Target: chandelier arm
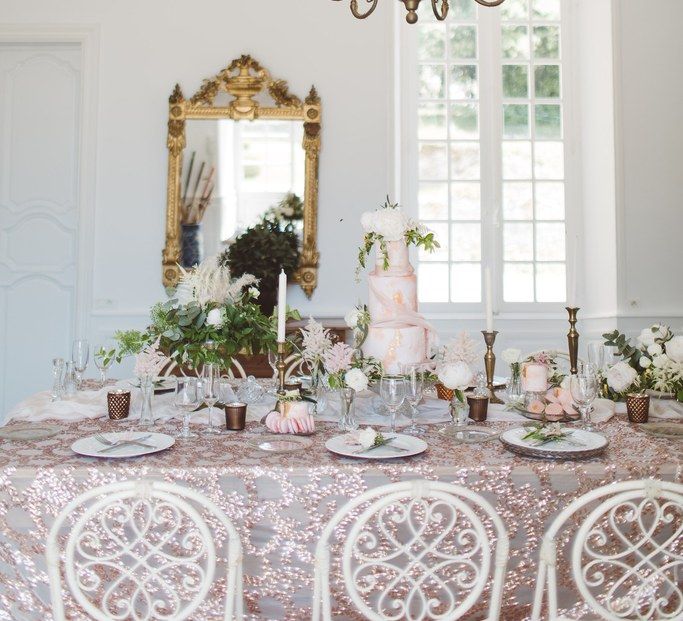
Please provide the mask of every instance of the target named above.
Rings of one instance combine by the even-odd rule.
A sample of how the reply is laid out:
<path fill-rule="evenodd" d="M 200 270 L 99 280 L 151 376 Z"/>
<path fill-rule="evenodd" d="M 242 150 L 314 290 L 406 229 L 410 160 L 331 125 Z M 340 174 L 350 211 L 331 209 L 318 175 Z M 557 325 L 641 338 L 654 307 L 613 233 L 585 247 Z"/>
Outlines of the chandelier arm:
<path fill-rule="evenodd" d="M 477 3 L 483 6 L 488 7 L 495 7 L 500 5 L 506 0 L 475 0 Z"/>
<path fill-rule="evenodd" d="M 449 4 L 448 0 L 440 0 L 441 4 L 441 10 L 438 9 L 437 4 L 439 0 L 431 0 L 434 14 L 437 20 L 441 21 L 445 20 L 448 14 L 449 8 Z"/>
<path fill-rule="evenodd" d="M 351 11 L 354 17 L 361 19 L 365 19 L 373 13 L 377 6 L 379 0 L 366 0 L 367 2 L 372 4 L 365 13 L 360 12 L 358 8 L 358 0 L 351 0 Z"/>

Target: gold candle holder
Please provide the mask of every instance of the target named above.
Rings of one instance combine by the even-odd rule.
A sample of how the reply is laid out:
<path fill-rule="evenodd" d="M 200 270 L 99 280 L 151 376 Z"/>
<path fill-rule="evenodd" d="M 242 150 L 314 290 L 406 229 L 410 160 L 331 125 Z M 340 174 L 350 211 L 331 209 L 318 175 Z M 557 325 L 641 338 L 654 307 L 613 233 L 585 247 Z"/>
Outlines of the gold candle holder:
<path fill-rule="evenodd" d="M 285 362 L 286 342 L 277 342 L 277 356 L 276 367 L 278 374 L 278 394 L 285 394 L 285 378 L 286 366 Z"/>
<path fill-rule="evenodd" d="M 495 395 L 494 386 L 494 376 L 496 357 L 493 352 L 493 348 L 498 332 L 496 331 L 482 331 L 484 338 L 487 350 L 484 357 L 487 380 L 487 387 L 489 391 L 489 403 L 501 404 L 505 403 Z"/>
<path fill-rule="evenodd" d="M 566 307 L 569 317 L 570 330 L 567 336 L 570 361 L 570 371 L 572 375 L 577 375 L 578 370 L 579 332 L 576 330 L 577 316 L 579 309 L 578 307 Z"/>

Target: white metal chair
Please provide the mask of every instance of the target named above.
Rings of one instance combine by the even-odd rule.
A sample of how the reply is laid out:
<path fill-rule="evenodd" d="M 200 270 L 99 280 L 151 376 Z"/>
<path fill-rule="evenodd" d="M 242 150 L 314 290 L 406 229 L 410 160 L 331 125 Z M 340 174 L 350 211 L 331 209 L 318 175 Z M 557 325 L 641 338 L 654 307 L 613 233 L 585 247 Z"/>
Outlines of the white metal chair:
<path fill-rule="evenodd" d="M 231 361 L 231 366 L 227 369 L 228 377 L 233 378 L 246 379 L 247 375 L 243 365 L 236 359 L 234 357 Z M 160 373 L 160 377 L 171 377 L 176 373 L 174 373 L 178 366 L 177 362 L 170 360 Z M 199 369 L 196 369 L 194 375 L 199 377 L 201 374 Z"/>
<path fill-rule="evenodd" d="M 226 581 L 225 620 L 242 619 L 242 547 L 237 531 L 229 519 L 212 501 L 195 491 L 175 484 L 144 480 L 110 484 L 87 491 L 72 501 L 61 511 L 49 533 L 47 544 L 47 563 L 53 614 L 56 621 L 66 620 L 63 600 L 62 567 L 64 568 L 65 588 L 90 617 L 99 621 L 131 619 L 142 621 L 160 619 L 177 621 L 192 618 L 207 597 L 218 572 L 218 551 L 227 549 L 227 567 L 221 571 Z M 60 556 L 59 532 L 71 520 L 73 524 L 67 535 L 62 560 Z"/>
<path fill-rule="evenodd" d="M 683 485 L 649 479 L 611 484 L 592 491 L 576 499 L 556 517 L 543 539 L 532 616 L 533 621 L 540 620 L 544 593 L 547 588 L 548 618 L 554 621 L 564 617 L 558 617 L 557 566 L 558 536 L 567 536 L 567 523 L 590 504 L 600 501 L 583 520 L 575 535 L 570 554 L 572 578 L 584 602 L 598 618 L 614 621 L 626 619 L 649 620 L 683 620 Z"/>
<path fill-rule="evenodd" d="M 488 607 L 490 620 L 498 619 L 509 548 L 508 536 L 502 521 L 492 506 L 479 494 L 457 485 L 423 480 L 416 480 L 386 485 L 369 491 L 350 501 L 337 512 L 326 526 L 316 547 L 314 586 L 313 620 L 331 619 L 330 563 L 332 554 L 330 539 L 343 540 L 341 558 L 343 585 L 338 587 L 365 618 L 373 620 L 397 620 L 419 621 L 432 618 L 447 621 L 460 618 L 479 601 L 488 583 L 492 560 L 491 539 L 481 515 L 490 524 L 496 539 L 493 579 Z"/>

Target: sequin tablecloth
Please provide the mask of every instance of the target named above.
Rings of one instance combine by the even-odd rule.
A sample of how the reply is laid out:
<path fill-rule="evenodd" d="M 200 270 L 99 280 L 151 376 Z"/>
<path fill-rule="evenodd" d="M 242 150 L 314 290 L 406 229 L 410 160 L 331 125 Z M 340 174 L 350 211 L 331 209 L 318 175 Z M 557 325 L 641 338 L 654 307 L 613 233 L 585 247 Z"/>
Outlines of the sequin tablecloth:
<path fill-rule="evenodd" d="M 59 510 L 78 494 L 99 484 L 144 477 L 161 478 L 193 487 L 215 501 L 238 526 L 245 550 L 245 603 L 250 619 L 301 619 L 310 617 L 314 547 L 325 523 L 346 500 L 380 484 L 421 477 L 459 483 L 485 495 L 495 506 L 510 533 L 511 549 L 501 618 L 510 621 L 528 618 L 535 577 L 539 542 L 553 515 L 579 495 L 604 484 L 627 479 L 649 477 L 680 481 L 683 475 L 683 443 L 650 437 L 619 417 L 601 427 L 611 442 L 606 453 L 600 458 L 584 462 L 553 463 L 517 457 L 507 452 L 497 440 L 477 445 L 459 445 L 433 430 L 426 437 L 430 449 L 421 456 L 374 463 L 335 456 L 324 449 L 324 442 L 338 431 L 332 424 L 321 424 L 308 450 L 286 454 L 266 454 L 249 444 L 261 426 L 252 422 L 246 432 L 215 438 L 179 442 L 167 452 L 136 459 L 118 461 L 78 457 L 69 448 L 76 438 L 96 432 L 116 430 L 117 424 L 104 419 L 62 425 L 61 434 L 38 442 L 0 442 L 0 620 L 51 619 L 44 558 L 46 534 Z M 70 619 L 86 619 L 70 602 L 66 601 Z M 484 605 L 476 607 L 467 619 L 484 619 Z M 175 434 L 177 422 L 162 424 L 159 430 Z M 212 605 L 216 616 L 206 613 L 196 619 L 218 618 L 219 600 Z M 354 618 L 350 612 L 336 609 L 337 618 Z M 515 423 L 489 423 L 502 431 Z"/>

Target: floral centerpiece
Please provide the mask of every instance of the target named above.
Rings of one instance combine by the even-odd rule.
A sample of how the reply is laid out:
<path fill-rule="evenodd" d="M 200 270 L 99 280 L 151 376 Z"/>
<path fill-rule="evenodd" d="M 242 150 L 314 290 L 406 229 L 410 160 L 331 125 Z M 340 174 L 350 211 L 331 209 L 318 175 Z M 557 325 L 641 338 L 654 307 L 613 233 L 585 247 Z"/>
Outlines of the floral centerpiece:
<path fill-rule="evenodd" d="M 151 324 L 144 330 L 119 331 L 114 335 L 118 343 L 117 360 L 121 360 L 124 356 L 137 354 L 152 345 L 170 361 L 174 362 L 183 370 L 197 372 L 205 362 L 221 363 L 224 369 L 229 369 L 234 356 L 240 353 L 254 354 L 264 352 L 274 348 L 276 339 L 275 318 L 264 315 L 254 300 L 258 297 L 257 278 L 248 274 L 233 279 L 228 268 L 218 262 L 216 257 L 210 257 L 193 269 L 183 271 L 179 285 L 169 300 L 155 304 L 151 310 Z M 288 317 L 299 318 L 298 313 L 288 310 Z M 213 342 L 213 347 L 206 347 L 207 342 Z"/>
<path fill-rule="evenodd" d="M 439 398 L 452 401 L 455 396 L 460 402 L 464 402 L 464 390 L 468 388 L 472 382 L 473 378 L 472 368 L 481 357 L 481 345 L 471 337 L 468 332 L 462 331 L 436 350 L 433 359 L 434 373 L 425 378 L 434 382 Z M 462 379 L 467 375 L 467 383 L 463 385 L 458 380 Z"/>
<path fill-rule="evenodd" d="M 354 348 L 360 349 L 367 338 L 371 321 L 369 310 L 367 305 L 359 303 L 358 305 L 347 312 L 345 316 L 345 323 L 353 332 Z"/>
<path fill-rule="evenodd" d="M 403 241 L 408 246 L 413 245 L 432 252 L 441 245 L 434 239 L 434 233 L 407 216 L 400 208 L 398 204 L 392 204 L 387 196 L 385 204 L 377 210 L 365 212 L 361 217 L 361 224 L 364 231 L 363 243 L 359 250 L 358 257 L 357 278 L 362 268 L 366 268 L 366 261 L 376 243 L 378 247 L 378 252 L 383 261 L 383 267 L 386 271 L 389 267 L 389 252 L 387 244 L 391 242 Z"/>
<path fill-rule="evenodd" d="M 603 380 L 603 393 L 609 398 L 617 400 L 624 399 L 629 392 L 651 390 L 672 395 L 679 401 L 683 402 L 683 335 L 674 335 L 669 326 L 658 324 L 642 330 L 639 336 L 633 342 L 617 330 L 603 335 L 606 345 L 615 348 L 617 354 L 623 359 L 607 370 Z"/>

